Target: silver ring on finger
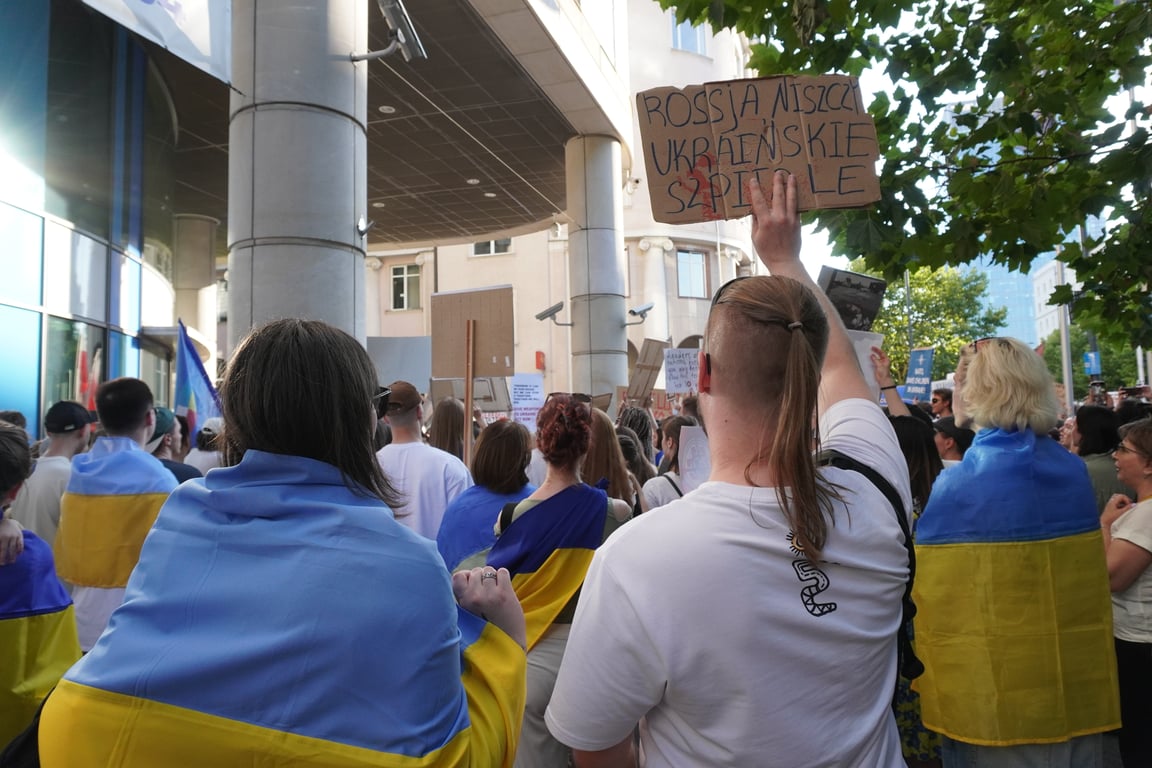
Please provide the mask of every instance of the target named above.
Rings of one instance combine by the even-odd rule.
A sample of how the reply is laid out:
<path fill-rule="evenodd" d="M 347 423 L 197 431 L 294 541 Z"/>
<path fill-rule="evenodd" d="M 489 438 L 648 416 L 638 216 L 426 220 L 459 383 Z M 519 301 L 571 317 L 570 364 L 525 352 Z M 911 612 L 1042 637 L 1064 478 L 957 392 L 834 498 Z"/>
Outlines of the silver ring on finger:
<path fill-rule="evenodd" d="M 481 573 L 481 581 L 482 583 L 490 579 L 495 582 L 498 578 L 498 573 L 494 570 L 488 570 Z"/>

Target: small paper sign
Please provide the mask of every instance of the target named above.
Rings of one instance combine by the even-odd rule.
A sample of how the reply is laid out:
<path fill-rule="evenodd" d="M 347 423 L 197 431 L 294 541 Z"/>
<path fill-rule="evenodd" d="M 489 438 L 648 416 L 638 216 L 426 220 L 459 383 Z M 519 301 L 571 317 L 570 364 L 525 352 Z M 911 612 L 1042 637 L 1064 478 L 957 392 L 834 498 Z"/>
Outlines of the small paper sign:
<path fill-rule="evenodd" d="M 669 348 L 664 350 L 665 392 L 672 394 L 687 394 L 695 391 L 698 383 L 698 350 L 692 349 Z"/>

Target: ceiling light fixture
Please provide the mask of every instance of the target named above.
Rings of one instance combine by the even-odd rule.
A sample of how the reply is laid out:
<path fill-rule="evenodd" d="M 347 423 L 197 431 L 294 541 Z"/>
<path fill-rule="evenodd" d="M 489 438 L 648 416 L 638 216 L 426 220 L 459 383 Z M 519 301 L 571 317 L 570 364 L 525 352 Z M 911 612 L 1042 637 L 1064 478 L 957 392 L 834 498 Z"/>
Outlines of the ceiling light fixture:
<path fill-rule="evenodd" d="M 476 178 L 470 178 L 466 179 L 466 184 L 475 186 L 480 184 L 480 179 Z"/>
<path fill-rule="evenodd" d="M 497 194 L 493 192 L 485 192 L 483 197 L 489 198 L 493 198 L 497 197 Z"/>
<path fill-rule="evenodd" d="M 384 208 L 386 204 L 384 202 L 376 201 L 371 204 L 373 208 Z"/>
<path fill-rule="evenodd" d="M 388 115 L 395 114 L 397 111 L 396 107 L 389 105 L 382 105 L 377 108 L 380 113 Z"/>

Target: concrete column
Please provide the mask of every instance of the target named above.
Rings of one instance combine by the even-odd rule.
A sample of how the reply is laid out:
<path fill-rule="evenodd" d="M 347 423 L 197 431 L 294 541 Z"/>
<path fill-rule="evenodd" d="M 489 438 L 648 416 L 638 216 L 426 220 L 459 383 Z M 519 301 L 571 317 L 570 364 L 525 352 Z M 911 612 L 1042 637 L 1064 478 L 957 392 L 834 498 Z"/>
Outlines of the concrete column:
<path fill-rule="evenodd" d="M 625 263 L 622 218 L 621 147 L 615 139 L 603 136 L 578 136 L 566 144 L 566 171 L 568 214 L 572 221 L 569 227 L 569 267 L 571 298 L 572 389 L 593 395 L 615 393 L 615 387 L 627 385 L 627 352 L 625 288 Z"/>
<path fill-rule="evenodd" d="M 352 63 L 348 55 L 367 51 L 367 0 L 300 0 L 290 3 L 255 0 L 233 0 L 233 74 L 229 134 L 229 348 L 252 327 L 283 316 L 321 319 L 365 340 L 364 238 L 357 232 L 357 219 L 366 213 L 366 104 L 368 62 Z"/>
<path fill-rule="evenodd" d="M 202 295 L 204 289 L 216 286 L 215 244 L 219 221 L 211 217 L 187 214 L 174 215 L 173 280 L 175 314 L 187 325 L 193 326 L 207 338 L 214 338 L 216 334 L 216 309 L 213 305 L 207 313 Z"/>

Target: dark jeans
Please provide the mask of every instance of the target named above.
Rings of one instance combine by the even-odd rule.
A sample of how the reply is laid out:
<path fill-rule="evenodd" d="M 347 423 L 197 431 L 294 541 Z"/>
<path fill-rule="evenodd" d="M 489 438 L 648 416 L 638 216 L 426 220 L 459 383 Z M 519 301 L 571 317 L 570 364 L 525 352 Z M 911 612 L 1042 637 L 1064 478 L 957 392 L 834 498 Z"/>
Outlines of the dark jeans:
<path fill-rule="evenodd" d="M 1120 752 L 1125 768 L 1144 768 L 1152 765 L 1152 644 L 1138 643 L 1115 639 L 1121 707 L 1122 728 L 1119 733 Z"/>

